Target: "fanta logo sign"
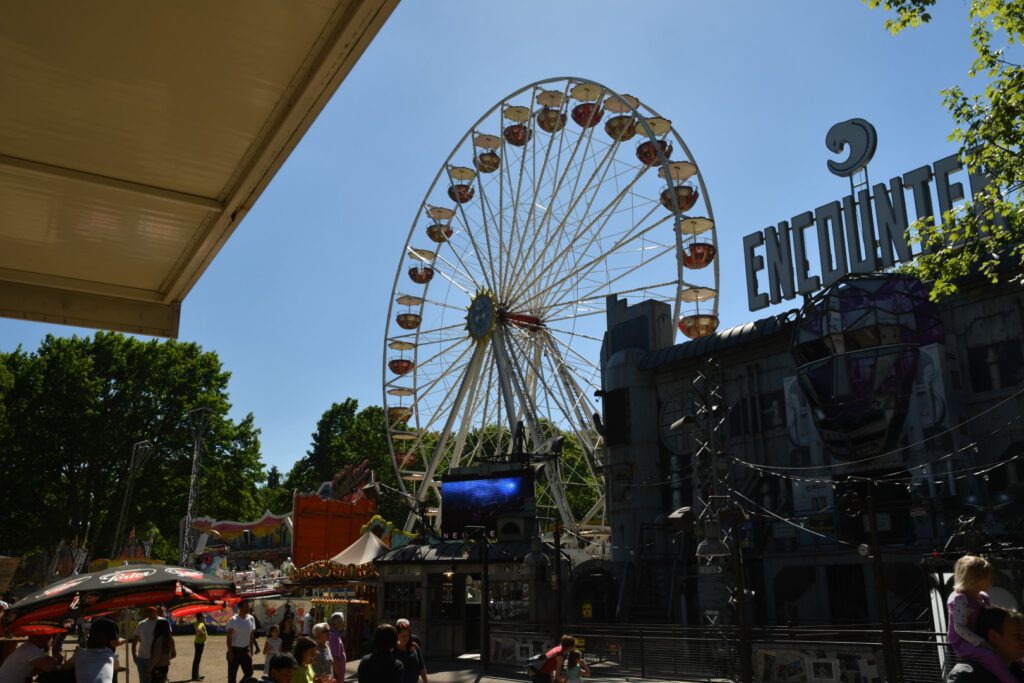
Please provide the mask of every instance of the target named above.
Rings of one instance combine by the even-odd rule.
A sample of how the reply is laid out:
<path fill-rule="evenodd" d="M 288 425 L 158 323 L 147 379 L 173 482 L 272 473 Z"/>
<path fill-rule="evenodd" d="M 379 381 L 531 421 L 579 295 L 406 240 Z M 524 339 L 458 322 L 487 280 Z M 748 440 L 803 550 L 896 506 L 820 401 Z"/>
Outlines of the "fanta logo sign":
<path fill-rule="evenodd" d="M 74 587 L 86 581 L 89 577 L 78 577 L 55 585 L 48 588 L 36 597 L 47 597 L 61 593 Z"/>
<path fill-rule="evenodd" d="M 165 568 L 164 571 L 173 575 L 184 578 L 199 579 L 204 578 L 204 576 L 201 572 L 194 570 L 180 568 L 174 567 L 176 568 Z"/>
<path fill-rule="evenodd" d="M 102 583 L 107 584 L 111 583 L 122 584 L 138 582 L 155 573 L 156 569 L 138 569 L 136 570 L 123 570 L 101 575 L 98 580 Z"/>

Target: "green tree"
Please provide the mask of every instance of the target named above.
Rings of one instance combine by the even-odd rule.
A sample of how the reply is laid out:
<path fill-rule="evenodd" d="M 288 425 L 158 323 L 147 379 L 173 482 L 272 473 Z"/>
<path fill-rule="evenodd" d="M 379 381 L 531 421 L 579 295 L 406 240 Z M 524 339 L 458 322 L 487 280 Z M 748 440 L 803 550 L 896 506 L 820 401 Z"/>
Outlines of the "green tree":
<path fill-rule="evenodd" d="M 1024 136 L 1024 66 L 1007 58 L 1007 49 L 1020 46 L 1024 33 L 1024 0 L 970 0 L 971 41 L 977 55 L 968 72 L 969 77 L 982 79 L 984 86 L 979 94 L 968 95 L 960 85 L 953 85 L 942 91 L 943 101 L 951 113 L 956 126 L 949 139 L 961 145 L 961 157 L 972 171 L 982 169 L 992 182 L 985 192 L 963 207 L 947 212 L 940 225 L 918 222 L 912 227 L 911 238 L 928 248 L 907 269 L 926 281 L 934 281 L 932 297 L 936 299 L 957 291 L 957 279 L 978 271 L 994 283 L 1005 277 L 1019 282 L 1024 264 L 1024 205 L 1021 200 L 1021 189 L 1024 184 L 1024 157 L 1021 152 Z M 894 34 L 929 22 L 935 0 L 865 0 L 870 7 L 880 7 L 892 13 L 885 26 Z"/>
<path fill-rule="evenodd" d="M 35 352 L 16 351 L 0 354 L 0 376 L 10 375 L 7 391 L 2 391 L 2 411 L 10 428 L 0 432 L 0 469 L 9 483 L 0 494 L 0 552 L 11 554 L 53 549 L 61 539 L 86 541 L 95 556 L 109 556 L 124 496 L 133 444 L 148 439 L 154 449 L 138 474 L 125 525 L 138 531 L 152 527 L 168 542 L 157 545 L 160 559 L 175 561 L 179 522 L 185 515 L 192 464 L 192 436 L 185 416 L 199 406 L 210 410 L 203 454 L 198 514 L 245 519 L 258 513 L 257 487 L 264 477 L 259 449 L 258 431 L 251 414 L 235 424 L 228 416 L 227 374 L 214 353 L 203 351 L 198 345 L 173 341 L 143 341 L 116 333 L 98 333 L 92 338 L 47 336 Z"/>
<path fill-rule="evenodd" d="M 311 446 L 304 457 L 297 461 L 287 475 L 283 488 L 289 491 L 309 492 L 317 490 L 322 483 L 331 479 L 344 467 L 368 461 L 378 481 L 392 488 L 397 488 L 398 484 L 387 446 L 384 410 L 378 406 L 370 406 L 360 411 L 356 399 L 349 398 L 340 403 L 334 403 L 322 415 L 312 436 Z M 378 501 L 378 510 L 383 517 L 398 524 L 403 523 L 408 510 L 400 497 L 385 491 Z"/>

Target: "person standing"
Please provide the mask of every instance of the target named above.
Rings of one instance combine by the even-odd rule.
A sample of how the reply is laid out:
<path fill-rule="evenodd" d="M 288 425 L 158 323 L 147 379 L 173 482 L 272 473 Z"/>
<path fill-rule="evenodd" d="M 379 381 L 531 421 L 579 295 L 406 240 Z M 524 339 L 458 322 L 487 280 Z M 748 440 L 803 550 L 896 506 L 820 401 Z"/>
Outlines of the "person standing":
<path fill-rule="evenodd" d="M 312 683 L 316 680 L 313 664 L 316 654 L 317 645 L 313 639 L 305 636 L 301 636 L 295 641 L 294 654 L 298 667 L 293 674 L 292 683 Z"/>
<path fill-rule="evenodd" d="M 374 652 L 361 658 L 358 668 L 358 683 L 401 683 L 403 679 L 404 668 L 402 663 L 395 658 L 394 649 L 398 640 L 397 630 L 389 624 L 381 624 L 374 630 L 373 641 Z"/>
<path fill-rule="evenodd" d="M 567 683 L 580 683 L 583 677 L 590 677 L 591 673 L 588 665 L 579 651 L 575 649 L 569 653 L 566 665 L 566 673 L 565 675 Z"/>
<path fill-rule="evenodd" d="M 347 660 L 345 647 L 343 638 L 345 623 L 345 615 L 341 612 L 336 612 L 331 615 L 329 622 L 329 626 L 328 645 L 331 653 L 333 664 L 335 680 L 340 683 L 345 681 Z"/>
<path fill-rule="evenodd" d="M 297 638 L 299 635 L 295 626 L 293 614 L 286 612 L 280 625 L 280 635 L 282 642 L 281 648 L 282 652 L 292 652 Z"/>
<path fill-rule="evenodd" d="M 408 619 L 400 619 L 395 622 L 398 635 L 398 640 L 395 650 L 395 658 L 402 662 L 404 671 L 403 676 L 403 683 L 416 683 L 418 679 L 422 679 L 422 683 L 429 683 L 422 652 L 419 646 L 412 638 L 411 625 Z"/>
<path fill-rule="evenodd" d="M 202 681 L 205 677 L 199 673 L 200 665 L 208 635 L 206 625 L 202 614 L 197 614 L 195 620 L 194 655 L 192 665 L 192 670 L 191 681 Z"/>
<path fill-rule="evenodd" d="M 309 637 L 313 636 L 312 629 L 314 625 L 314 609 L 312 608 L 306 611 L 301 620 L 301 635 Z"/>
<path fill-rule="evenodd" d="M 325 623 L 320 623 L 313 626 L 312 633 L 317 646 L 316 652 L 313 663 L 314 677 L 317 681 L 336 681 L 333 663 L 333 657 L 329 647 L 329 625 Z"/>
<path fill-rule="evenodd" d="M 253 661 L 255 634 L 255 621 L 250 612 L 250 602 L 243 599 L 238 606 L 238 613 L 229 620 L 227 626 L 228 656 L 228 683 L 237 683 L 237 674 L 240 666 L 243 672 L 243 681 L 253 677 Z"/>
<path fill-rule="evenodd" d="M 157 608 L 153 605 L 144 609 L 145 618 L 136 626 L 132 637 L 131 646 L 132 656 L 139 674 L 139 683 L 150 683 L 149 674 L 149 663 L 154 631 L 156 624 L 159 620 Z"/>
<path fill-rule="evenodd" d="M 149 661 L 149 678 L 152 683 L 166 683 L 169 671 L 170 660 L 176 657 L 176 651 L 170 624 L 166 619 L 158 619 L 154 628 Z"/>

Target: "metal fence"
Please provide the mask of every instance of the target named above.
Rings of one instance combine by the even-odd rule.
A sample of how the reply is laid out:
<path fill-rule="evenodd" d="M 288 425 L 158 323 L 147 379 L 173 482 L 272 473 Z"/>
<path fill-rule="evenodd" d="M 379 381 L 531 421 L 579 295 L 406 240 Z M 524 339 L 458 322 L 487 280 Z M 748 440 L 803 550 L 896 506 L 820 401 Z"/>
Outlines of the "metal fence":
<path fill-rule="evenodd" d="M 943 680 L 956 660 L 945 643 L 945 634 L 908 630 L 894 631 L 894 637 L 899 672 L 886 672 L 880 629 L 867 627 L 839 628 L 753 628 L 750 633 L 751 668 L 754 681 L 828 681 L 836 683 L 869 683 L 900 680 L 904 683 L 933 683 Z M 587 660 L 596 673 L 621 678 L 681 681 L 741 680 L 739 631 L 734 627 L 692 628 L 661 625 L 606 624 L 568 627 L 569 632 L 579 639 Z M 551 631 L 538 626 L 501 624 L 491 629 L 492 662 L 520 666 L 532 654 L 554 645 Z"/>

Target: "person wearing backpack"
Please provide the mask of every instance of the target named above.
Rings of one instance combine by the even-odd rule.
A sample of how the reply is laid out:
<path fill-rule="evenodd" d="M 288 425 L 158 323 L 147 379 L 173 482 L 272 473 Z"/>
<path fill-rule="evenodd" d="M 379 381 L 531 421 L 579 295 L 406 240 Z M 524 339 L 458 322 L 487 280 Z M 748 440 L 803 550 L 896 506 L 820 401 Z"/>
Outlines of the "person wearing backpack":
<path fill-rule="evenodd" d="M 563 635 L 558 646 L 550 649 L 545 655 L 544 663 L 534 671 L 532 679 L 534 683 L 563 683 L 564 679 L 563 668 L 567 657 L 575 648 L 575 638 L 570 635 Z"/>
<path fill-rule="evenodd" d="M 402 662 L 404 668 L 403 683 L 417 683 L 419 678 L 424 683 L 428 683 L 428 676 L 420 646 L 414 641 L 409 620 L 404 618 L 397 620 L 395 625 L 398 633 L 398 642 L 395 648 L 395 658 Z"/>

